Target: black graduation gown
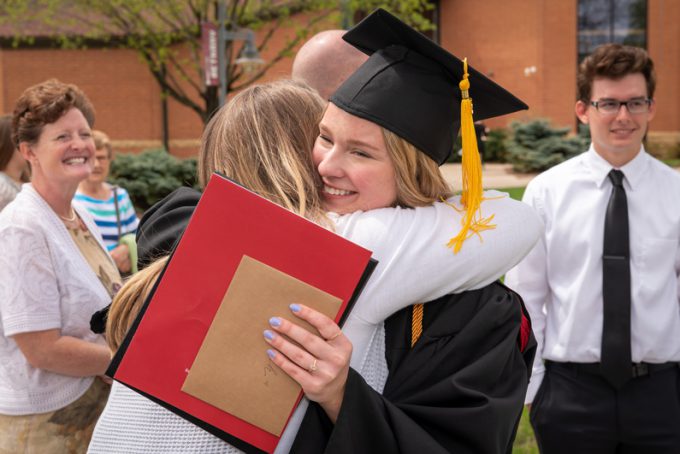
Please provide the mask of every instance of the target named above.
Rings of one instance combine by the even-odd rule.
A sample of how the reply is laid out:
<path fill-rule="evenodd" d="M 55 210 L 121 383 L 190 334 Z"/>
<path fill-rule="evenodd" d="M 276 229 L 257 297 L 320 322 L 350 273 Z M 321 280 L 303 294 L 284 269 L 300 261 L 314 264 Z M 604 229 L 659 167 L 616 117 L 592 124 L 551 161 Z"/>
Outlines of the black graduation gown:
<path fill-rule="evenodd" d="M 376 452 L 432 454 L 437 453 L 510 453 L 521 414 L 536 345 L 532 337 L 526 341 L 522 352 L 519 342 L 523 305 L 518 295 L 500 283 L 494 283 L 482 289 L 443 297 L 424 305 L 423 335 L 411 349 L 411 307 L 402 310 L 386 320 L 386 355 L 389 373 L 382 395 L 370 388 L 358 373 L 351 370 L 338 420 L 334 426 L 319 406 L 311 403 L 292 449 L 293 453 L 372 453 Z"/>
<path fill-rule="evenodd" d="M 180 187 L 148 209 L 141 220 L 137 229 L 136 239 L 138 250 L 138 265 L 140 270 L 156 259 L 170 253 L 186 228 L 195 209 L 201 197 L 201 193 L 191 188 L 185 187 Z"/>
<path fill-rule="evenodd" d="M 343 403 L 337 422 L 333 425 L 319 406 L 311 402 L 292 449 L 293 453 L 413 453 L 422 454 L 452 452 L 461 453 L 497 453 L 510 452 L 522 408 L 535 349 L 532 337 L 520 351 L 519 345 L 522 314 L 526 312 L 518 295 L 498 282 L 481 289 L 443 297 L 424 305 L 423 333 L 415 346 L 411 348 L 411 307 L 399 311 L 386 321 L 386 352 L 389 374 L 382 396 L 373 390 L 355 370 L 350 370 Z M 188 188 L 180 188 L 150 209 L 141 220 L 137 235 L 140 268 L 156 257 L 168 254 L 183 232 L 200 197 L 200 193 Z"/>

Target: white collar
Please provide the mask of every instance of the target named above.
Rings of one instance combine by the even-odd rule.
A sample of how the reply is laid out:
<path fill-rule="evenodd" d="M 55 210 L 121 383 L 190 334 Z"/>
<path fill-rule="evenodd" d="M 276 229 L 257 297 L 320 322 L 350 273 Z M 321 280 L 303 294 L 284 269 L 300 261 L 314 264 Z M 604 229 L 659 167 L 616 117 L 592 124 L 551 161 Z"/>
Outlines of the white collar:
<path fill-rule="evenodd" d="M 636 156 L 630 161 L 619 169 L 625 174 L 624 184 L 628 187 L 625 189 L 633 191 L 641 183 L 651 158 L 642 145 L 640 150 Z M 592 144 L 584 157 L 585 163 L 589 169 L 598 188 L 601 188 L 608 177 L 609 172 L 615 168 L 610 163 L 597 153 Z"/>

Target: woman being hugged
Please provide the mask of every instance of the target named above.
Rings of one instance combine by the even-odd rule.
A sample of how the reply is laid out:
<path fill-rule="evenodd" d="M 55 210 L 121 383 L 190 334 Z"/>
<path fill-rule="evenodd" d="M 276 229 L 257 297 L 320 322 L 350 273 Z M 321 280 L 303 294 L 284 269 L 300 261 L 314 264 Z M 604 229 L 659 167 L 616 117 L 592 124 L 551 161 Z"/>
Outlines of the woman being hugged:
<path fill-rule="evenodd" d="M 32 180 L 0 215 L 0 320 L 0 432 L 0 452 L 84 452 L 97 418 L 105 403 L 108 385 L 96 378 L 104 373 L 111 359 L 102 337 L 91 332 L 89 322 L 92 313 L 107 305 L 121 284 L 118 272 L 106 249 L 90 215 L 83 208 L 71 203 L 79 183 L 91 174 L 95 150 L 91 130 L 94 119 L 94 110 L 89 100 L 78 87 L 52 79 L 27 89 L 17 101 L 13 116 L 13 138 L 22 155 L 31 164 Z"/>

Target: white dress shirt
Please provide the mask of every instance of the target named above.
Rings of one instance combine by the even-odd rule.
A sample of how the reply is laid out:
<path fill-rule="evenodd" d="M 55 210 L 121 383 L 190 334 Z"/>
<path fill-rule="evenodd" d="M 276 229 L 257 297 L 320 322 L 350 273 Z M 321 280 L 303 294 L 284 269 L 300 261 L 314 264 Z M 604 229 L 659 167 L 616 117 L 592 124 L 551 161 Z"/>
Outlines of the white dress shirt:
<path fill-rule="evenodd" d="M 538 351 L 526 400 L 531 403 L 544 375 L 543 359 L 561 362 L 595 363 L 600 361 L 602 326 L 602 257 L 605 213 L 612 188 L 608 175 L 613 166 L 595 152 L 592 146 L 588 151 L 546 171 L 530 182 L 522 200 L 534 207 L 545 225 L 545 234 L 523 261 L 508 273 L 505 282 L 522 296 L 532 319 L 532 325 L 538 344 Z M 680 360 L 680 304 L 679 300 L 680 250 L 680 174 L 647 154 L 643 147 L 636 157 L 620 169 L 625 175 L 624 183 L 628 204 L 630 241 L 631 299 L 631 342 L 633 362 L 661 363 Z"/>

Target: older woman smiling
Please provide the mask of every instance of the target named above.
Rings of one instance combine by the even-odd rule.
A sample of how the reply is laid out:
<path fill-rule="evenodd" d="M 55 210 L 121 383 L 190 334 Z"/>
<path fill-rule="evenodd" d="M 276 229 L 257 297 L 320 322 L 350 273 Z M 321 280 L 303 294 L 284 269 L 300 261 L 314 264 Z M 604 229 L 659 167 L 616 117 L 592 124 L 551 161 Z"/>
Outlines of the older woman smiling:
<path fill-rule="evenodd" d="M 90 102 L 77 87 L 50 80 L 27 89 L 18 100 L 13 115 L 13 137 L 21 153 L 32 167 L 32 181 L 0 215 L 0 273 L 3 277 L 0 287 L 0 380 L 0 452 L 80 452 L 85 450 L 95 422 L 105 403 L 108 387 L 95 377 L 103 374 L 110 360 L 110 354 L 101 337 L 90 332 L 89 321 L 91 313 L 107 305 L 120 285 L 120 277 L 89 214 L 71 203 L 78 184 L 90 175 L 93 166 L 94 144 L 91 133 L 94 111 Z"/>

